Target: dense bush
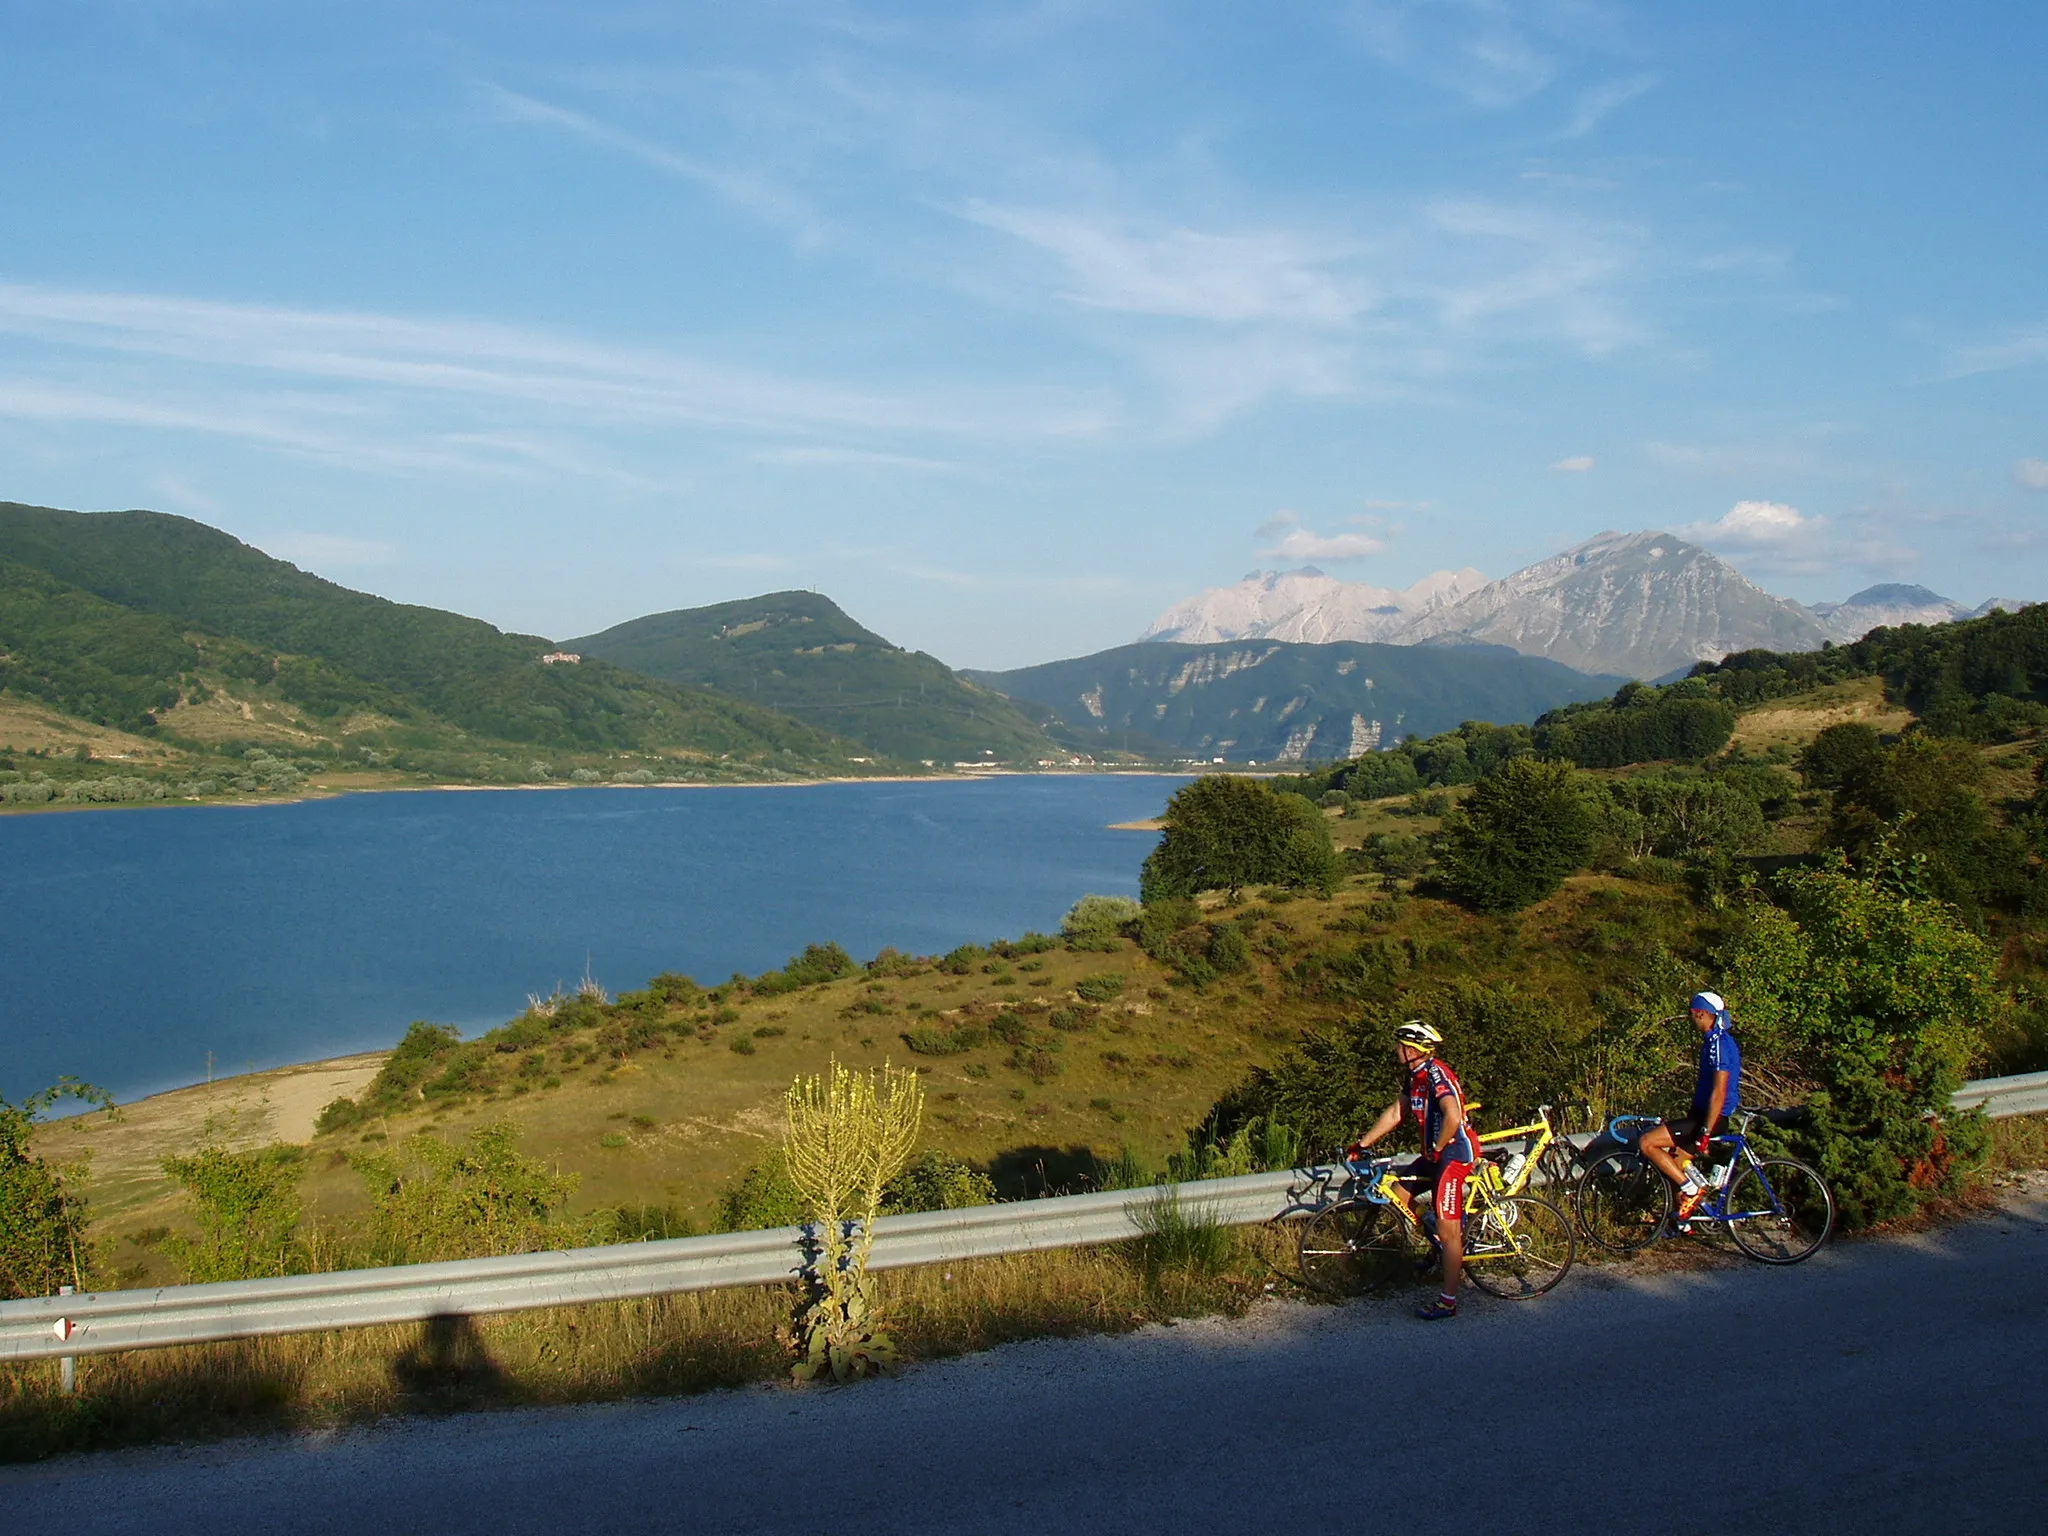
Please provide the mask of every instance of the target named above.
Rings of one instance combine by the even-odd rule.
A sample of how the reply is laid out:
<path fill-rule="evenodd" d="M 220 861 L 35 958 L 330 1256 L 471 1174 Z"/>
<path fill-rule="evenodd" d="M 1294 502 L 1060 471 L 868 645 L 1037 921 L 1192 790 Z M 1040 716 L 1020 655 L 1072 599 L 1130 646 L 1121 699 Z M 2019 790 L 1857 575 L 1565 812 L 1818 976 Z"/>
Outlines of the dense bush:
<path fill-rule="evenodd" d="M 1070 908 L 1062 922 L 1062 932 L 1075 949 L 1108 951 L 1116 948 L 1119 935 L 1140 916 L 1141 904 L 1132 898 L 1086 894 Z"/>
<path fill-rule="evenodd" d="M 1461 901 L 1480 910 L 1495 912 L 1517 911 L 1554 893 L 1566 876 L 1585 866 L 1593 849 L 1598 808 L 1577 770 L 1565 763 L 1516 758 L 1477 784 L 1470 795 L 1446 820 L 1440 854 L 1441 880 Z"/>
<path fill-rule="evenodd" d="M 1858 867 L 1869 868 L 1878 857 L 1903 861 L 1915 867 L 1930 893 L 1974 915 L 1985 905 L 2015 910 L 2024 904 L 2035 878 L 2023 832 L 1997 825 L 1987 801 L 1983 766 L 1974 749 L 1916 732 L 1842 768 L 1826 833 L 1829 845 L 1844 850 Z"/>
<path fill-rule="evenodd" d="M 1729 965 L 1728 988 L 1737 1005 L 1747 1056 L 1812 1081 L 1815 1122 L 1797 1141 L 1832 1183 L 1846 1224 L 1854 1226 L 1907 1214 L 1927 1197 L 1953 1190 L 1981 1148 L 1985 1132 L 1979 1117 L 1948 1112 L 1948 1097 L 1968 1074 L 2005 1002 L 1996 979 L 1997 954 L 1945 904 L 1882 879 L 1859 878 L 1840 867 L 1788 872 L 1774 886 L 1779 905 L 1756 902 Z"/>
<path fill-rule="evenodd" d="M 92 1268 L 92 1252 L 87 1236 L 91 1209 L 78 1186 L 82 1170 L 54 1165 L 35 1151 L 32 1140 L 37 1115 L 65 1096 L 108 1105 L 106 1097 L 83 1085 L 68 1082 L 32 1095 L 17 1105 L 0 1098 L 0 1300 L 55 1294 L 62 1283 L 86 1288 Z"/>
<path fill-rule="evenodd" d="M 1315 805 L 1297 794 L 1279 794 L 1257 780 L 1210 774 L 1180 788 L 1170 799 L 1163 817 L 1165 834 L 1141 870 L 1141 893 L 1146 904 L 1217 889 L 1238 893 L 1244 886 L 1264 884 L 1333 889 L 1341 877 L 1341 864 L 1332 843 L 1327 819 Z"/>
<path fill-rule="evenodd" d="M 540 1160 L 522 1157 L 516 1150 L 521 1128 L 510 1121 L 476 1126 L 458 1146 L 424 1131 L 387 1150 L 356 1154 L 352 1159 L 371 1203 L 368 1234 L 373 1254 L 382 1263 L 414 1263 L 538 1250 L 582 1241 L 585 1230 L 565 1221 L 560 1213 L 579 1182 L 575 1175 L 558 1175 Z"/>
<path fill-rule="evenodd" d="M 809 944 L 800 956 L 793 957 L 780 971 L 770 971 L 755 979 L 751 984 L 753 992 L 765 996 L 778 995 L 809 986 L 822 984 L 855 974 L 861 969 L 838 943 Z"/>
<path fill-rule="evenodd" d="M 1313 1030 L 1272 1066 L 1257 1069 L 1220 1101 L 1200 1141 L 1221 1143 L 1253 1123 L 1286 1127 L 1309 1157 L 1328 1156 L 1358 1134 L 1402 1091 L 1403 1077 L 1394 1052 L 1394 1027 L 1405 1018 L 1423 1015 L 1444 1032 L 1443 1058 L 1459 1073 L 1470 1099 L 1483 1106 L 1482 1124 L 1519 1124 L 1542 1102 L 1562 1099 L 1580 1071 L 1576 1050 L 1586 1031 L 1553 1003 L 1510 986 L 1456 983 L 1410 996 L 1396 1004 L 1368 1003 L 1350 1021 Z"/>
<path fill-rule="evenodd" d="M 202 1283 L 274 1276 L 298 1271 L 295 1237 L 300 1215 L 299 1184 L 306 1170 L 303 1148 L 279 1144 L 239 1151 L 213 1144 L 188 1156 L 165 1159 L 163 1170 L 182 1187 L 197 1236 L 174 1234 L 166 1240 L 165 1249 L 183 1267 L 190 1282 Z"/>

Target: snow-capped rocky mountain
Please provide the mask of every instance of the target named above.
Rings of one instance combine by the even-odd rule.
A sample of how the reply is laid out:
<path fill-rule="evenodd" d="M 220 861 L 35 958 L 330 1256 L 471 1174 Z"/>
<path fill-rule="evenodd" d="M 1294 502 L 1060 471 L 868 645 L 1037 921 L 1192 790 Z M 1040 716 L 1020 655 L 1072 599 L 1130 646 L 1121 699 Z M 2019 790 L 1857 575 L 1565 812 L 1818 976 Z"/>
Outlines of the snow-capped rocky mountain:
<path fill-rule="evenodd" d="M 1284 572 L 1254 572 L 1233 586 L 1211 589 L 1182 602 L 1160 615 L 1138 640 L 1202 644 L 1250 638 L 1309 643 L 1388 640 L 1412 620 L 1469 596 L 1487 584 L 1487 578 L 1475 569 L 1436 572 L 1404 590 L 1343 581 L 1310 567 Z"/>
<path fill-rule="evenodd" d="M 1371 641 L 1398 644 L 1495 643 L 1589 672 L 1655 678 L 1747 648 L 1799 651 L 1856 639 L 1879 625 L 1944 622 L 2022 606 L 2016 599 L 1995 599 L 1971 611 L 1922 587 L 1889 584 L 1865 589 L 1842 603 L 1808 607 L 1767 592 L 1711 552 L 1664 532 L 1603 534 L 1497 581 L 1487 582 L 1474 570 L 1435 573 L 1404 592 L 1336 579 L 1314 570 L 1252 575 L 1233 587 L 1211 589 L 1163 613 L 1140 639 L 1206 643 L 1255 637 L 1314 642 Z"/>

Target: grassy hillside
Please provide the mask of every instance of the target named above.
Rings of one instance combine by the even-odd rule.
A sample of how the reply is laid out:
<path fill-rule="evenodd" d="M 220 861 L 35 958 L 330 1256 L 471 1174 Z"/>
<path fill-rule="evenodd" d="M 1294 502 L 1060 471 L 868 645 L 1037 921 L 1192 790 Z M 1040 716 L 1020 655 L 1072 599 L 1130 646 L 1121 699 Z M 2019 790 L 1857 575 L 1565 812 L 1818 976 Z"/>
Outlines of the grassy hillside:
<path fill-rule="evenodd" d="M 1005 697 L 972 683 L 925 653 L 905 651 L 855 622 L 830 600 L 815 593 L 791 591 L 705 607 L 650 615 L 565 643 L 566 647 L 669 682 L 711 688 L 788 714 L 898 760 L 949 763 L 962 760 L 1035 761 L 1059 754 L 1053 743 Z"/>
<path fill-rule="evenodd" d="M 300 748 L 349 755 L 357 766 L 390 764 L 400 752 L 427 755 L 416 766 L 445 776 L 530 781 L 536 748 L 568 767 L 635 753 L 655 777 L 810 772 L 843 764 L 852 748 L 819 729 L 726 695 L 649 680 L 600 661 L 544 666 L 550 641 L 502 633 L 482 621 L 355 592 L 300 571 L 199 523 L 150 512 L 82 514 L 0 503 L 0 679 L 7 692 L 104 726 L 180 738 L 181 710 L 225 696 L 249 725 L 268 712 Z M 201 728 L 187 745 L 237 747 L 232 733 Z M 265 739 L 252 729 L 240 749 Z"/>
<path fill-rule="evenodd" d="M 1390 747 L 1407 735 L 1433 735 L 1471 719 L 1521 722 L 1564 703 L 1605 695 L 1615 683 L 1497 647 L 1401 646 L 1360 643 L 1306 644 L 1240 640 L 1212 645 L 1145 643 L 1014 671 L 969 674 L 990 687 L 1049 709 L 1068 738 L 1119 748 L 1126 739 L 1163 741 L 1175 755 L 1257 762 L 1343 759 L 1375 746 Z"/>

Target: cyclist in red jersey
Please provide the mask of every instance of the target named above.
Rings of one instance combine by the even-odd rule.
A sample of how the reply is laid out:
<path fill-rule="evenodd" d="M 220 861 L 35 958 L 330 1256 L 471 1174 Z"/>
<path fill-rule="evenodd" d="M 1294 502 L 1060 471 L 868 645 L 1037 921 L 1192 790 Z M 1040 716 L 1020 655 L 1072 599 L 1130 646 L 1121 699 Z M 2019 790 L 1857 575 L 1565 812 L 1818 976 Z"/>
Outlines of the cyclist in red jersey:
<path fill-rule="evenodd" d="M 1403 1097 L 1390 1104 L 1371 1127 L 1348 1151 L 1355 1157 L 1396 1129 L 1404 1117 L 1413 1119 L 1422 1133 L 1423 1156 L 1404 1170 L 1403 1181 L 1419 1193 L 1428 1193 L 1435 1220 L 1434 1240 L 1443 1260 L 1441 1294 L 1418 1309 L 1419 1318 L 1432 1321 L 1455 1318 L 1463 1255 L 1462 1228 L 1466 1182 L 1478 1159 L 1476 1135 L 1467 1117 L 1462 1086 L 1456 1074 L 1435 1055 L 1442 1038 L 1436 1029 L 1419 1019 L 1407 1021 L 1395 1030 L 1397 1056 L 1408 1075 Z"/>

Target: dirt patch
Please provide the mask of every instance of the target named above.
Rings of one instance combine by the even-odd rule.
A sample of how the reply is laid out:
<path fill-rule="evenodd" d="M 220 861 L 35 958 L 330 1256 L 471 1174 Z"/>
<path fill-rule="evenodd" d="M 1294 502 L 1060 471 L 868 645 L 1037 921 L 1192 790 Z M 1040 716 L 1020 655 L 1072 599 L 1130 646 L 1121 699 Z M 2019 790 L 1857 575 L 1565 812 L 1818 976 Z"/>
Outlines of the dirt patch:
<path fill-rule="evenodd" d="M 145 738 L 64 716 L 22 700 L 0 697 L 0 748 L 23 753 L 34 750 L 70 752 L 83 745 L 96 757 L 116 761 L 165 761 L 163 749 Z"/>
<path fill-rule="evenodd" d="M 1870 678 L 1834 685 L 1744 714 L 1738 719 L 1732 743 L 1757 750 L 1776 745 L 1799 747 L 1813 740 L 1822 730 L 1834 725 L 1861 721 L 1886 734 L 1902 730 L 1914 719 L 1912 713 L 1885 700 L 1881 679 Z"/>
<path fill-rule="evenodd" d="M 113 1118 L 97 1112 L 56 1122 L 38 1131 L 40 1149 L 64 1162 L 91 1155 L 93 1200 L 103 1216 L 114 1218 L 136 1215 L 169 1197 L 172 1188 L 162 1170 L 162 1161 L 213 1141 L 235 1148 L 310 1141 L 319 1111 L 336 1097 L 355 1097 L 376 1075 L 389 1053 L 376 1052 L 234 1077 L 159 1094 L 121 1107 Z"/>

